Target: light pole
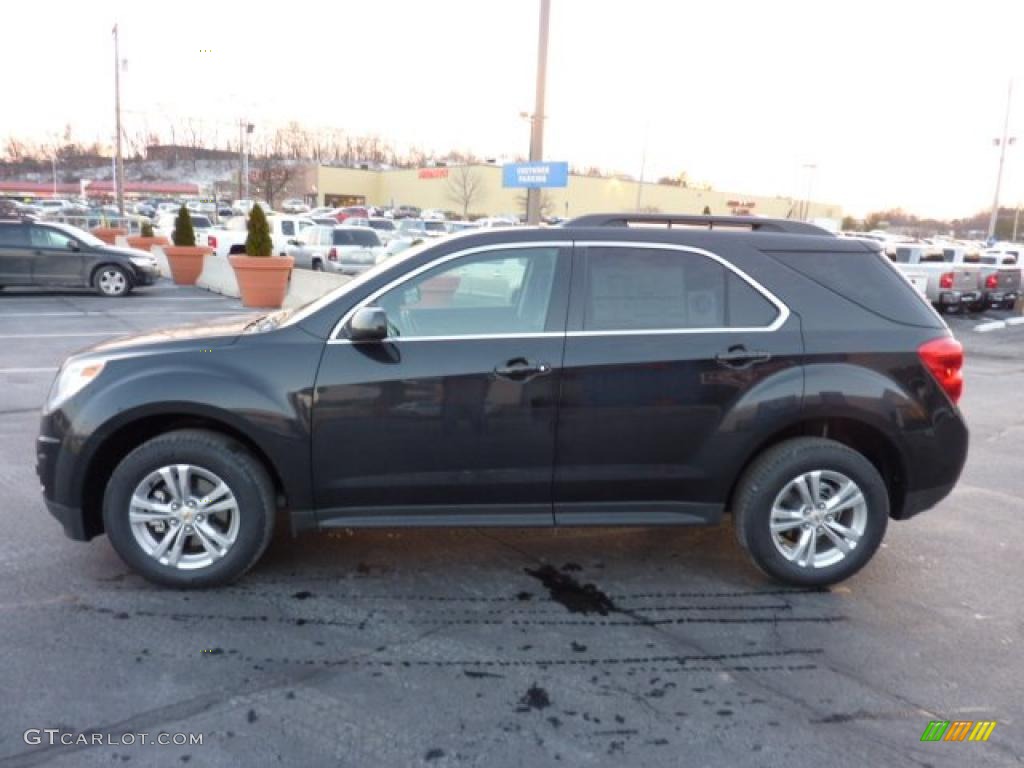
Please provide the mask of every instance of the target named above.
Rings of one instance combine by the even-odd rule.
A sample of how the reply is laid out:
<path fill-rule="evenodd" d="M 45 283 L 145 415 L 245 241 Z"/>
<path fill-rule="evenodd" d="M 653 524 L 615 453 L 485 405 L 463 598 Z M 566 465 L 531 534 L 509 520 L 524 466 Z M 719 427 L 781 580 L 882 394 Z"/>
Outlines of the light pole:
<path fill-rule="evenodd" d="M 124 216 L 122 139 L 120 97 L 120 81 L 119 77 L 120 67 L 118 27 L 115 22 L 112 32 L 114 40 L 115 66 L 115 100 L 116 162 L 114 176 L 114 184 L 116 195 L 117 207 L 120 215 Z"/>
<path fill-rule="evenodd" d="M 52 172 L 52 197 L 55 198 L 57 197 L 57 183 L 56 160 L 56 152 L 51 156 Z"/>
<path fill-rule="evenodd" d="M 641 160 L 640 172 L 635 205 L 635 210 L 638 214 L 641 209 L 641 203 L 645 174 L 649 137 L 650 123 L 646 123 Z"/>
<path fill-rule="evenodd" d="M 1011 78 L 1008 88 L 1002 138 L 994 139 L 993 144 L 1000 147 L 1000 152 L 994 200 L 989 223 L 988 236 L 989 241 L 994 238 L 998 214 L 1000 191 L 1007 145 L 1013 145 L 1017 138 L 1008 136 L 1008 128 L 1013 87 L 1013 82 Z"/>
<path fill-rule="evenodd" d="M 543 138 L 545 103 L 546 77 L 550 0 L 540 0 L 540 11 L 536 83 L 535 106 L 532 117 L 531 138 L 529 160 L 533 162 L 543 161 Z M 527 225 L 537 225 L 540 221 L 540 188 L 530 187 L 527 191 Z"/>
<path fill-rule="evenodd" d="M 802 207 L 801 220 L 810 221 L 811 196 L 814 176 L 818 166 L 814 163 L 806 163 L 801 166 L 807 171 L 807 183 L 805 200 Z"/>

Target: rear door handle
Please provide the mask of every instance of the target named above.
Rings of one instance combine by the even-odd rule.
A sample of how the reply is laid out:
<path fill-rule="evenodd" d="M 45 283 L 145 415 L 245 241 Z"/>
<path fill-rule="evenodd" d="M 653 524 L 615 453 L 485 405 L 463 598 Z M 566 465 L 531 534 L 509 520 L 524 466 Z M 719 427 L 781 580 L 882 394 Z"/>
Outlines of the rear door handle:
<path fill-rule="evenodd" d="M 722 366 L 734 369 L 743 369 L 748 368 L 756 364 L 767 362 L 771 359 L 771 355 L 763 351 L 749 350 L 744 345 L 735 345 L 730 347 L 726 352 L 720 353 L 715 356 L 716 362 Z"/>
<path fill-rule="evenodd" d="M 552 367 L 547 363 L 530 361 L 521 357 L 508 360 L 505 364 L 495 367 L 494 372 L 498 377 L 516 381 L 526 381 L 536 376 L 550 373 Z"/>

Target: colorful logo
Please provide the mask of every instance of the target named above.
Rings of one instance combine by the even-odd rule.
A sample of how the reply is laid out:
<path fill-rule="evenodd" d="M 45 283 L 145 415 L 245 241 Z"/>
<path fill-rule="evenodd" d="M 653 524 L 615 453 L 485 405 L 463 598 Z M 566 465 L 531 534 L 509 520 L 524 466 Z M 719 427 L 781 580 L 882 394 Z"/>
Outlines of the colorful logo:
<path fill-rule="evenodd" d="M 988 740 L 997 724 L 997 721 L 931 721 L 922 734 L 920 741 L 925 742 L 948 741 L 960 742 L 965 741 L 976 741 L 983 742 Z"/>

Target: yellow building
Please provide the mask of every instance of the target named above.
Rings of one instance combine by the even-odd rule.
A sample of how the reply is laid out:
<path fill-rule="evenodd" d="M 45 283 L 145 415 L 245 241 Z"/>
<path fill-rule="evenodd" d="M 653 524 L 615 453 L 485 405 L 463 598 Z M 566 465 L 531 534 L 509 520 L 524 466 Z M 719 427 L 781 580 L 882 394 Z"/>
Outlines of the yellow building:
<path fill-rule="evenodd" d="M 473 215 L 495 215 L 521 213 L 525 210 L 525 189 L 503 188 L 501 165 L 475 165 L 377 171 L 319 166 L 316 170 L 316 196 L 318 205 L 350 205 L 365 204 L 381 206 L 413 205 L 423 209 L 434 208 Z M 568 187 L 544 190 L 545 216 L 575 216 L 588 213 L 645 210 L 653 212 L 701 214 L 707 207 L 714 215 L 750 214 L 778 218 L 841 219 L 841 205 L 822 202 L 807 203 L 790 197 L 757 195 L 648 183 L 641 185 L 635 181 L 570 174 Z"/>

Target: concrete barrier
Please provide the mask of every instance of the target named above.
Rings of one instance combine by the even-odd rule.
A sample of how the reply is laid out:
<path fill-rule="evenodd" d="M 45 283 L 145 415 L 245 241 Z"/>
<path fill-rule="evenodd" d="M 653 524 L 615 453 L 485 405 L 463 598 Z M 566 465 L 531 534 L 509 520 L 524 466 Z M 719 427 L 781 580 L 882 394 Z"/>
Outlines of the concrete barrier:
<path fill-rule="evenodd" d="M 158 265 L 158 269 L 161 275 L 166 278 L 171 278 L 171 273 L 167 257 L 162 246 L 152 246 L 150 251 L 156 260 Z"/>
<path fill-rule="evenodd" d="M 204 257 L 203 269 L 196 283 L 198 287 L 223 295 L 238 298 L 240 295 L 234 271 L 226 257 L 209 254 Z"/>
<path fill-rule="evenodd" d="M 283 306 L 287 308 L 300 306 L 318 298 L 351 280 L 351 276 L 293 268 L 289 288 Z"/>

